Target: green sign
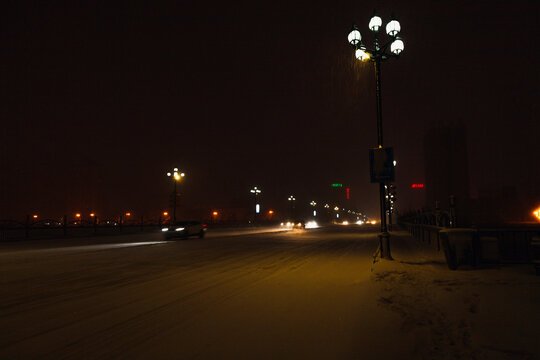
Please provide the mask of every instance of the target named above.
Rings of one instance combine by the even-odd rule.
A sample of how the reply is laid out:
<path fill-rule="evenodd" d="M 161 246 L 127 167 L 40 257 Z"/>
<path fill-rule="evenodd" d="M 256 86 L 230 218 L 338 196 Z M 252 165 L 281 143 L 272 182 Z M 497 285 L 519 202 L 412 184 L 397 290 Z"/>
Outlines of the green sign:
<path fill-rule="evenodd" d="M 339 183 L 338 183 L 334 183 L 333 182 L 332 187 L 341 187 L 344 185 Z"/>

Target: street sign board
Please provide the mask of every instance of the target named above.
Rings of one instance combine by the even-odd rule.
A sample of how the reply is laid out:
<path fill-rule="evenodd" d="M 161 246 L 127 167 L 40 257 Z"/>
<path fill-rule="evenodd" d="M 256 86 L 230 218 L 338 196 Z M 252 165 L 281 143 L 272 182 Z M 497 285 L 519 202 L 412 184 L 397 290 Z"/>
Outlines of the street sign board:
<path fill-rule="evenodd" d="M 389 147 L 390 148 L 375 148 L 369 150 L 370 166 L 370 175 L 372 183 L 385 183 L 394 181 L 395 166 L 394 165 L 393 148 Z"/>

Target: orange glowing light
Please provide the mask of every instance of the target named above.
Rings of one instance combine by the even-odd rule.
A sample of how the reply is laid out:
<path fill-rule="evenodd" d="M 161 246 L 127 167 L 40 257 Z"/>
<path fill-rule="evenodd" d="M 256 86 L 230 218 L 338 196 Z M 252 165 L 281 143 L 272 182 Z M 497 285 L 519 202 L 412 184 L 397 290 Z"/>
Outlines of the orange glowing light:
<path fill-rule="evenodd" d="M 37 213 L 36 215 L 35 213 L 33 216 L 34 219 L 37 219 L 38 217 Z"/>
<path fill-rule="evenodd" d="M 131 217 L 131 213 L 129 212 L 128 211 L 125 215 L 129 217 L 130 215 Z"/>
<path fill-rule="evenodd" d="M 81 214 L 80 213 L 76 213 L 75 216 L 75 217 L 80 218 L 81 216 Z"/>
<path fill-rule="evenodd" d="M 537 219 L 538 220 L 540 221 L 540 208 L 536 209 L 534 212 L 533 210 L 533 214 Z"/>
<path fill-rule="evenodd" d="M 216 212 L 215 210 L 212 214 L 215 216 L 219 215 L 218 214 L 217 210 Z"/>
<path fill-rule="evenodd" d="M 273 210 L 269 210 L 268 212 L 269 214 L 273 214 L 275 212 Z"/>
<path fill-rule="evenodd" d="M 163 212 L 164 217 L 165 216 L 168 216 L 168 212 Z"/>
<path fill-rule="evenodd" d="M 89 217 L 90 216 L 91 217 L 95 217 L 95 214 L 94 213 L 90 213 Z"/>

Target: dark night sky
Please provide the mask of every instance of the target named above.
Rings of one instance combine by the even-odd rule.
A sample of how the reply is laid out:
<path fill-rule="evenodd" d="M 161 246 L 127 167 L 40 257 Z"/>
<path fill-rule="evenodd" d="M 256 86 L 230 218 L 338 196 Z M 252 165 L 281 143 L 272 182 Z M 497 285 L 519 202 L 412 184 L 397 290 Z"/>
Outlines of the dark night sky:
<path fill-rule="evenodd" d="M 540 206 L 538 139 L 540 132 L 538 117 L 538 1 L 442 1 L 210 2 L 125 2 L 120 6 L 107 2 L 9 2 L 1 13 L 1 207 L 0 218 L 19 218 L 30 212 L 53 216 L 76 211 L 94 211 L 111 215 L 127 210 L 152 215 L 166 208 L 171 185 L 164 172 L 176 165 L 188 174 L 181 188 L 191 205 L 212 208 L 249 205 L 249 188 L 255 184 L 262 188 L 266 207 L 284 208 L 287 196 L 294 193 L 299 201 L 324 200 L 324 192 L 333 181 L 350 185 L 355 205 L 374 217 L 377 213 L 377 186 L 369 183 L 367 149 L 376 146 L 375 88 L 372 65 L 356 62 L 346 37 L 353 22 L 357 23 L 368 45 L 373 39 L 367 25 L 375 7 L 386 23 L 392 11 L 401 23 L 406 49 L 400 59 L 382 64 L 385 145 L 394 147 L 398 162 L 397 183 L 402 210 L 415 201 L 409 184 L 424 181 L 423 138 L 427 128 L 438 123 L 461 121 L 467 125 L 471 193 L 474 197 L 480 187 L 516 186 L 520 197 Z"/>

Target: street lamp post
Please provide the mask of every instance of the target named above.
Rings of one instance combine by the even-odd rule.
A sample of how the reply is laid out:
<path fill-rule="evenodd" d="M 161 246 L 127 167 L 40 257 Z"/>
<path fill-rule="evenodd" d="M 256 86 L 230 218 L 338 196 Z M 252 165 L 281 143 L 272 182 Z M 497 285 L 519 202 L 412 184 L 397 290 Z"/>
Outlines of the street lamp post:
<path fill-rule="evenodd" d="M 296 199 L 295 199 L 294 195 L 290 195 L 288 198 L 288 199 L 290 206 L 291 220 L 295 221 L 294 220 L 294 210 L 295 206 L 294 203 Z"/>
<path fill-rule="evenodd" d="M 186 175 L 182 172 L 179 172 L 178 168 L 174 168 L 172 172 L 167 172 L 167 176 L 172 178 L 174 186 L 173 195 L 174 196 L 173 201 L 173 222 L 176 222 L 177 199 L 177 182 L 178 182 Z"/>
<path fill-rule="evenodd" d="M 311 201 L 310 204 L 313 208 L 313 216 L 314 218 L 318 215 L 317 214 L 315 207 L 317 205 L 315 201 Z"/>
<path fill-rule="evenodd" d="M 404 42 L 398 35 L 401 29 L 400 24 L 397 20 L 391 19 L 386 26 L 386 32 L 390 36 L 390 40 L 385 44 L 380 47 L 379 40 L 379 31 L 382 26 L 382 20 L 379 16 L 375 15 L 370 19 L 369 26 L 370 30 L 374 32 L 374 47 L 370 50 L 363 44 L 360 32 L 355 24 L 348 36 L 348 41 L 355 49 L 355 57 L 361 61 L 371 61 L 374 65 L 376 84 L 376 103 L 377 125 L 377 138 L 378 148 L 383 149 L 383 143 L 382 110 L 381 87 L 381 63 L 391 58 L 398 58 L 401 53 L 404 49 Z M 390 234 L 389 236 L 386 220 L 386 203 L 384 183 L 379 182 L 380 205 L 381 233 L 379 236 L 381 255 L 384 258 L 392 259 L 390 249 Z"/>
<path fill-rule="evenodd" d="M 262 192 L 256 185 L 254 188 L 249 191 L 253 194 L 254 194 L 254 218 L 253 220 L 254 224 L 257 216 L 257 215 L 260 211 L 260 205 L 258 199 L 259 194 Z"/>

